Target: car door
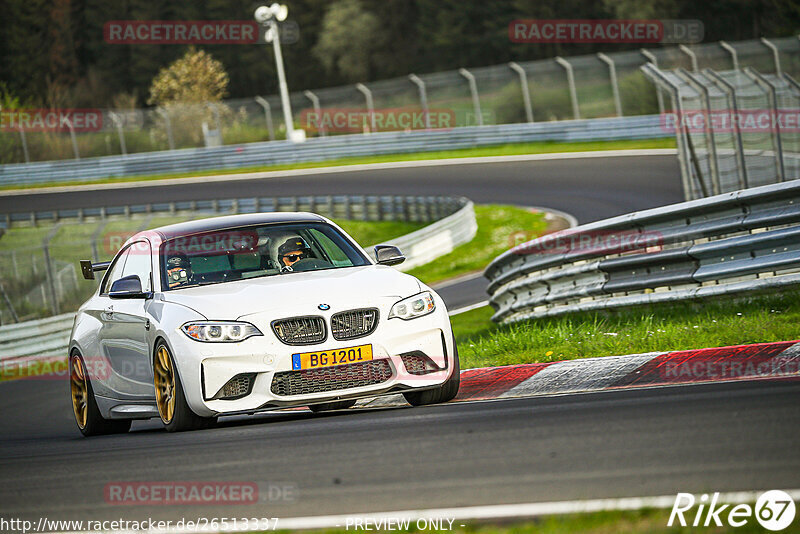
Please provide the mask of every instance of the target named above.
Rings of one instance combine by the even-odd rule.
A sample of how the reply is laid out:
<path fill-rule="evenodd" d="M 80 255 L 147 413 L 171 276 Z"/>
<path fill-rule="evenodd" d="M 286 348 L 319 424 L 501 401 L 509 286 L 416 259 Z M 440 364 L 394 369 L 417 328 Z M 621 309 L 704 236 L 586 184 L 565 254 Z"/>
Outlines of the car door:
<path fill-rule="evenodd" d="M 152 301 L 143 299 L 111 299 L 108 294 L 114 281 L 132 275 L 138 275 L 142 283 L 143 291 L 152 291 L 151 245 L 147 240 L 140 240 L 127 247 L 122 268 L 111 273 L 100 296 L 103 301 L 102 326 L 99 340 L 109 367 L 106 385 L 116 399 L 129 400 L 139 400 L 152 397 L 154 392 L 150 359 L 150 347 L 149 332 L 151 328 L 151 319 L 147 311 Z"/>

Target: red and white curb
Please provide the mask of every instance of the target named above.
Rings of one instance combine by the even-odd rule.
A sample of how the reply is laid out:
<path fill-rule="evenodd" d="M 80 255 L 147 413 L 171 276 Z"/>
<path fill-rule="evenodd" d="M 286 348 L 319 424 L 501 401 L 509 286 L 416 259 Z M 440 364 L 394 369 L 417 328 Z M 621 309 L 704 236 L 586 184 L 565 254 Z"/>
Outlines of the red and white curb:
<path fill-rule="evenodd" d="M 800 378 L 800 341 L 789 341 L 670 352 L 657 352 L 642 354 L 493 367 L 464 370 L 461 374 L 461 387 L 454 402 L 506 398 L 514 398 L 644 387 L 654 387 L 687 384 L 756 379 Z M 406 404 L 401 394 L 360 401 L 355 407 L 380 407 Z"/>

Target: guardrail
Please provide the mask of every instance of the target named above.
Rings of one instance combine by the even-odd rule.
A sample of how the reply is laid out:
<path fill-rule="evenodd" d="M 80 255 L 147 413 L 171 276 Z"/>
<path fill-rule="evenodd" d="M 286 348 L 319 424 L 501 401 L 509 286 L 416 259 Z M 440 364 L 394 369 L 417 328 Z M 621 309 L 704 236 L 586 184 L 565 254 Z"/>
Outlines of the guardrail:
<path fill-rule="evenodd" d="M 506 323 L 579 311 L 590 311 L 751 292 L 800 283 L 800 179 L 790 182 L 753 188 L 625 215 L 581 226 L 524 243 L 496 258 L 484 271 L 489 283 L 490 304 L 495 308 L 494 321 Z"/>
<path fill-rule="evenodd" d="M 0 165 L 0 185 L 27 185 L 73 181 L 91 182 L 110 177 L 124 177 L 170 173 L 232 169 L 259 166 L 331 160 L 346 157 L 461 149 L 495 145 L 541 141 L 570 141 L 659 138 L 671 135 L 662 129 L 658 114 L 631 117 L 497 125 L 425 131 L 391 132 L 312 138 L 302 143 L 280 141 L 156 152 L 36 163 Z"/>

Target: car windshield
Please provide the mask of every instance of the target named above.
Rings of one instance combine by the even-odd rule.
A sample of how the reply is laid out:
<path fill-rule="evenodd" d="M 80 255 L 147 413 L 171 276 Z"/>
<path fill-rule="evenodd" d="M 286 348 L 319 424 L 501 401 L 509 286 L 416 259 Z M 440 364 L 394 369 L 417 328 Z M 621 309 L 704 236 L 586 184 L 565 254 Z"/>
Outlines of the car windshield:
<path fill-rule="evenodd" d="M 273 224 L 238 228 L 229 228 L 167 239 L 161 246 L 162 289 L 166 291 L 211 284 L 276 275 L 368 265 L 370 261 L 339 231 L 326 223 L 295 223 L 282 225 Z"/>

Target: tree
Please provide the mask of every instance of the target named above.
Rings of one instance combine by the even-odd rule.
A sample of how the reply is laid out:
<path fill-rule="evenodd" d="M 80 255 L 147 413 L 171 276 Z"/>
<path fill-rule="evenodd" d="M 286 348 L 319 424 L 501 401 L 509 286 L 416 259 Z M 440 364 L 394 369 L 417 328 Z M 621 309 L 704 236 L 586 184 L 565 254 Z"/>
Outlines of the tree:
<path fill-rule="evenodd" d="M 331 74 L 338 74 L 345 80 L 351 82 L 365 81 L 371 78 L 374 71 L 374 51 L 381 38 L 380 20 L 373 13 L 366 11 L 359 0 L 339 0 L 328 9 L 323 20 L 321 37 L 313 49 L 313 53 Z"/>
<path fill-rule="evenodd" d="M 217 102 L 226 96 L 229 79 L 222 64 L 204 51 L 191 47 L 184 56 L 160 71 L 151 84 L 150 91 L 149 104 L 158 106 L 173 103 L 194 103 Z"/>
<path fill-rule="evenodd" d="M 163 142 L 163 135 L 168 129 L 172 131 L 176 146 L 196 146 L 201 142 L 204 125 L 213 124 L 213 128 L 222 127 L 221 122 L 230 118 L 231 112 L 225 105 L 219 103 L 226 94 L 229 79 L 221 62 L 217 61 L 204 51 L 191 47 L 186 54 L 159 72 L 151 83 L 148 103 L 163 108 L 170 118 L 169 123 L 162 121 L 163 115 L 158 120 L 162 127 L 158 129 Z"/>

